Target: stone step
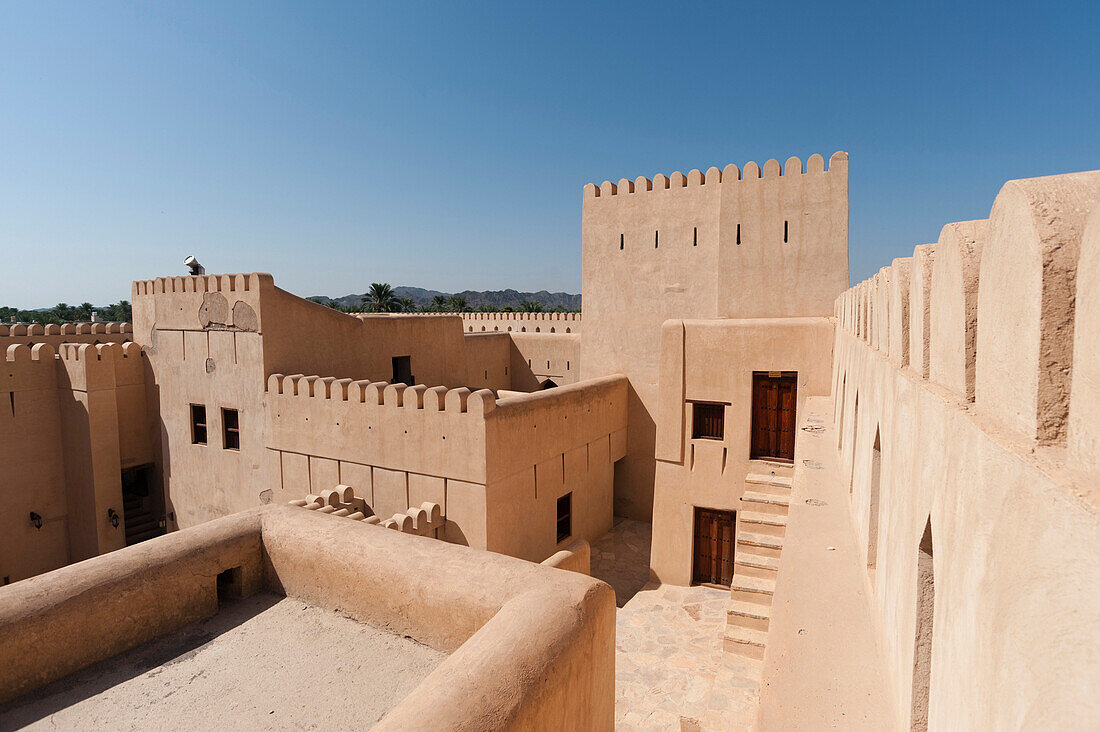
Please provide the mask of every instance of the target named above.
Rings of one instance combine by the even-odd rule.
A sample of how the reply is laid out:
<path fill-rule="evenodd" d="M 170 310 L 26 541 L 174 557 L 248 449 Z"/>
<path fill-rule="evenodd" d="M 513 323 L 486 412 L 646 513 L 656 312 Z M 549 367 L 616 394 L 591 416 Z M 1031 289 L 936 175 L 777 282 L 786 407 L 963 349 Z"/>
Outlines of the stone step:
<path fill-rule="evenodd" d="M 770 624 L 770 606 L 735 600 L 731 600 L 727 613 L 727 625 L 733 625 L 756 630 L 767 631 Z"/>
<path fill-rule="evenodd" d="M 786 517 L 773 514 L 766 514 L 750 511 L 742 511 L 738 513 L 739 529 L 750 533 L 781 537 L 785 536 L 786 526 Z"/>
<path fill-rule="evenodd" d="M 744 510 L 787 516 L 789 512 L 789 501 L 787 497 L 750 490 L 746 490 L 741 499 Z"/>
<path fill-rule="evenodd" d="M 793 462 L 784 462 L 760 458 L 749 460 L 749 466 L 752 471 L 756 473 L 768 475 L 776 475 L 786 477 L 792 476 L 794 472 L 794 467 Z"/>
<path fill-rule="evenodd" d="M 741 531 L 736 537 L 737 547 L 735 551 L 777 558 L 781 555 L 783 545 L 782 538 L 773 536 Z"/>
<path fill-rule="evenodd" d="M 780 476 L 751 473 L 746 476 L 745 481 L 746 489 L 749 490 L 772 495 L 786 496 L 790 495 L 792 485 L 791 478 Z"/>
<path fill-rule="evenodd" d="M 745 576 L 771 580 L 776 580 L 778 571 L 778 558 L 754 554 L 740 553 L 736 558 L 734 570 L 735 576 Z"/>
<path fill-rule="evenodd" d="M 735 574 L 731 586 L 731 596 L 733 600 L 766 605 L 770 605 L 774 594 L 775 581 L 766 579 Z"/>
<path fill-rule="evenodd" d="M 723 639 L 723 647 L 727 651 L 758 660 L 763 660 L 766 644 L 766 633 L 758 630 L 736 626 L 728 626 Z"/>

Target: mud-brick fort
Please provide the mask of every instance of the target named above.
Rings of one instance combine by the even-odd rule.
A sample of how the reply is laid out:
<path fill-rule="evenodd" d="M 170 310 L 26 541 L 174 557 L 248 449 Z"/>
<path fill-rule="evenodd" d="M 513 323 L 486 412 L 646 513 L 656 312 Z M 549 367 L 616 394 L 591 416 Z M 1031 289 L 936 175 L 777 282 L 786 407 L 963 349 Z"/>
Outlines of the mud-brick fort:
<path fill-rule="evenodd" d="M 583 314 L 349 315 L 282 291 L 269 273 L 169 276 L 132 283 L 133 324 L 0 327 L 0 728 L 177 726 L 214 713 L 231 727 L 425 729 L 1059 729 L 1097 729 L 1100 716 L 1100 170 L 1005 182 L 985 219 L 945 224 L 939 237 L 849 288 L 847 153 L 592 184 L 582 190 Z"/>

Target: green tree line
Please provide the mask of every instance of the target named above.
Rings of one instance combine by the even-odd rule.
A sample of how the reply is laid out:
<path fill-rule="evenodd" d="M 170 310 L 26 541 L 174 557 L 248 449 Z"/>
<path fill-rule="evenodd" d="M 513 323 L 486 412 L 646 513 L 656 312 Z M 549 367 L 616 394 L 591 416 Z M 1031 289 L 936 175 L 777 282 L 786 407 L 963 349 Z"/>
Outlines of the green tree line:
<path fill-rule="evenodd" d="M 93 312 L 97 313 L 100 320 L 115 322 L 132 322 L 132 307 L 129 301 L 122 300 L 105 307 L 97 308 L 86 302 L 79 305 L 70 305 L 62 302 L 50 309 L 33 311 L 4 306 L 0 306 L 0 322 L 9 323 L 14 316 L 16 322 L 45 324 L 60 324 L 91 321 Z"/>

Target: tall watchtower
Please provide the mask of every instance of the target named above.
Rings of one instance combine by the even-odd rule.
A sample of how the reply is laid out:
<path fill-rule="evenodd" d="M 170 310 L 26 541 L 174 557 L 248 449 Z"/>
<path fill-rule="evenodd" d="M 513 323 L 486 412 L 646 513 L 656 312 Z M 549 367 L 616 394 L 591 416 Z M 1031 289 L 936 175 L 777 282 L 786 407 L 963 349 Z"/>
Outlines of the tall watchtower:
<path fill-rule="evenodd" d="M 582 239 L 584 328 L 582 344 L 582 379 L 620 372 L 629 376 L 632 388 L 628 454 L 616 483 L 616 513 L 649 521 L 652 508 L 653 452 L 661 324 L 667 319 L 764 318 L 831 315 L 835 298 L 848 287 L 848 154 L 839 151 L 830 158 L 828 170 L 821 155 L 812 155 L 805 164 L 791 156 L 783 167 L 772 158 L 761 169 L 756 163 L 666 176 L 586 185 L 583 192 Z"/>

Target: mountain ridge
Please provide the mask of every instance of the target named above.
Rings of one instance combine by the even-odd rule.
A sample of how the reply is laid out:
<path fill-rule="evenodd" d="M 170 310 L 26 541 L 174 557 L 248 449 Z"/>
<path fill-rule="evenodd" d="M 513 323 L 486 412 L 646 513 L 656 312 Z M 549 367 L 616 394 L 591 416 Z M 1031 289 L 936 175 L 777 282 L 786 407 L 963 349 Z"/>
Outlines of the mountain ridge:
<path fill-rule="evenodd" d="M 409 286 L 398 286 L 393 288 L 396 297 L 407 297 L 412 299 L 417 309 L 428 306 L 434 297 L 462 297 L 466 299 L 467 310 L 475 311 L 485 307 L 500 309 L 507 307 L 517 309 L 524 300 L 540 302 L 545 310 L 563 308 L 568 311 L 581 311 L 581 295 L 562 292 L 551 292 L 544 290 L 533 292 L 525 292 L 511 289 L 479 291 L 469 290 L 451 293 Z M 358 307 L 366 293 L 332 297 L 323 295 L 313 296 L 309 298 L 325 304 L 334 303 L 344 307 Z"/>

